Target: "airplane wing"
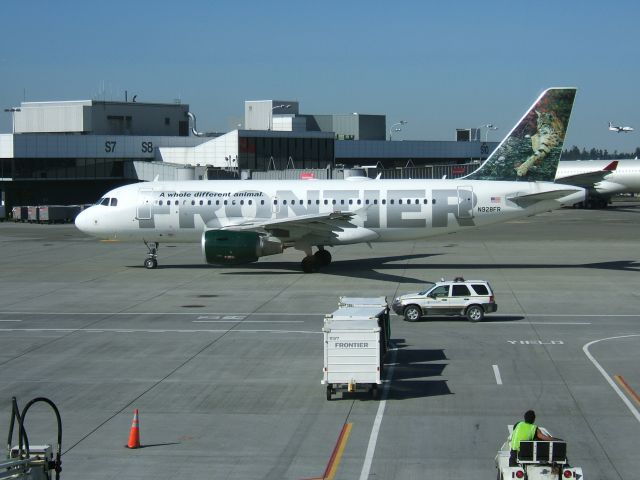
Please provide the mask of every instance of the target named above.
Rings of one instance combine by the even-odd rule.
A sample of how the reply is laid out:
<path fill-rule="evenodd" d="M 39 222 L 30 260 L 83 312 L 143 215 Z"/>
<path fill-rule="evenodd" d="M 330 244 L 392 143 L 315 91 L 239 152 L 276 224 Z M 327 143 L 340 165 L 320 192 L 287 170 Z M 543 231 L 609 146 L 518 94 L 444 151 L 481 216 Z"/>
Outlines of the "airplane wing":
<path fill-rule="evenodd" d="M 599 170 L 571 175 L 565 177 L 557 178 L 556 181 L 558 183 L 577 186 L 585 188 L 592 188 L 597 183 L 603 180 L 605 176 L 616 170 L 619 161 L 615 160 L 604 167 L 603 169 Z"/>
<path fill-rule="evenodd" d="M 334 237 L 336 233 L 353 226 L 349 221 L 358 214 L 355 212 L 343 212 L 338 211 L 329 213 L 303 215 L 291 218 L 275 219 L 264 220 L 260 219 L 245 221 L 241 223 L 229 225 L 222 228 L 222 230 L 241 231 L 253 231 L 263 234 L 268 234 L 285 239 L 290 239 L 311 234 L 322 237 Z"/>
<path fill-rule="evenodd" d="M 561 189 L 530 194 L 517 194 L 505 197 L 507 200 L 517 204 L 521 207 L 525 208 L 541 201 L 558 199 L 579 191 L 578 189 L 564 188 L 566 189 Z"/>

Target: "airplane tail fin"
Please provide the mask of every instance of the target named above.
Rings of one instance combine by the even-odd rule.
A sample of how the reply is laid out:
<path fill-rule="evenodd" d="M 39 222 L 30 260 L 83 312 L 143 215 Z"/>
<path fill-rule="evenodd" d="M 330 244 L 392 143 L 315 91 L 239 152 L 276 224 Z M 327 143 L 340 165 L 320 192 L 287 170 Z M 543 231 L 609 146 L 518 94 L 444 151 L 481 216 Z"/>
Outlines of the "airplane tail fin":
<path fill-rule="evenodd" d="M 480 167 L 464 178 L 474 180 L 537 181 L 554 181 L 576 92 L 576 88 L 551 88 L 544 91 L 527 112 Z"/>

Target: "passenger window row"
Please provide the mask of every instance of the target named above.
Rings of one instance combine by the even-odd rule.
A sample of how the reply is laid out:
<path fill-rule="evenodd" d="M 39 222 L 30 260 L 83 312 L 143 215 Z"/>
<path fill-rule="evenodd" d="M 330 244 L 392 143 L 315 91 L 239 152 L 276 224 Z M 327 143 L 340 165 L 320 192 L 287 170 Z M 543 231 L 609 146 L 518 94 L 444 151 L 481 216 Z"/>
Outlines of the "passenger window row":
<path fill-rule="evenodd" d="M 207 200 L 206 205 L 210 206 L 213 205 L 245 205 L 245 200 L 215 200 L 215 204 L 213 200 Z M 273 199 L 273 205 L 297 205 L 295 204 L 304 205 L 304 200 L 290 200 L 292 201 Z M 420 199 L 398 199 L 397 202 L 400 205 L 405 204 L 409 205 L 411 204 L 420 205 Z M 371 201 L 365 198 L 364 205 L 378 205 L 378 199 L 374 199 Z M 160 200 L 156 202 L 160 206 L 165 205 L 172 205 L 172 200 Z M 191 205 L 205 205 L 205 201 L 203 200 L 195 201 L 197 200 L 191 200 Z M 356 205 L 362 205 L 362 200 L 358 198 L 355 202 Z M 334 199 L 331 201 L 331 205 L 338 205 L 338 200 Z M 387 203 L 387 199 L 382 199 L 379 204 L 386 205 Z M 396 201 L 395 199 L 390 199 L 388 204 L 394 205 Z M 427 198 L 422 199 L 422 204 L 428 204 L 429 202 Z M 323 205 L 329 205 L 330 203 L 328 199 L 323 200 Z M 345 205 L 346 201 L 343 199 L 339 201 L 339 205 Z M 253 200 L 247 200 L 246 205 L 253 205 Z M 355 200 L 349 199 L 347 204 L 353 205 Z M 307 205 L 312 205 L 312 200 L 307 200 Z M 320 205 L 320 200 L 315 200 L 315 205 Z M 175 199 L 174 204 L 179 206 L 179 201 Z M 264 205 L 265 201 L 260 199 L 260 205 Z M 432 199 L 432 204 L 436 204 L 436 200 Z M 110 199 L 100 199 L 108 201 Z M 117 199 L 113 199 L 117 203 Z M 186 204 L 186 200 L 182 202 Z M 97 204 L 106 204 L 102 203 Z"/>

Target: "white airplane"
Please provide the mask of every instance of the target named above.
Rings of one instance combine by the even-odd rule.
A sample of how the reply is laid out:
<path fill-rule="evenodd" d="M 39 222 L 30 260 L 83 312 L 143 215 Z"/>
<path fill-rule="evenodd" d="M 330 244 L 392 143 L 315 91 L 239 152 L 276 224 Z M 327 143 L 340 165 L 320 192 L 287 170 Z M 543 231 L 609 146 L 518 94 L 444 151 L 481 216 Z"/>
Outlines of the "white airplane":
<path fill-rule="evenodd" d="M 603 208 L 607 206 L 612 196 L 622 193 L 640 193 L 640 160 L 635 159 L 631 160 L 588 160 L 560 161 L 556 174 L 556 182 L 583 187 L 586 191 L 585 201 L 578 205 L 590 208 Z"/>
<path fill-rule="evenodd" d="M 625 133 L 634 131 L 634 128 L 633 128 L 629 126 L 617 126 L 613 125 L 611 121 L 609 123 L 609 129 L 610 131 L 614 131 L 620 133 Z"/>
<path fill-rule="evenodd" d="M 498 147 L 476 171 L 464 178 L 428 180 L 390 180 L 359 178 L 340 180 L 308 180 L 278 181 L 272 180 L 170 181 L 138 183 L 120 187 L 110 191 L 94 205 L 79 214 L 75 222 L 80 230 L 101 239 L 144 242 L 149 250 L 144 267 L 156 268 L 159 243 L 200 242 L 206 263 L 219 265 L 232 265 L 257 261 L 259 257 L 278 254 L 290 246 L 307 254 L 302 261 L 303 272 L 311 272 L 331 263 L 331 255 L 325 247 L 359 243 L 411 240 L 517 219 L 584 201 L 584 190 L 578 187 L 558 184 L 553 182 L 576 92 L 576 88 L 552 88 L 543 92 Z"/>

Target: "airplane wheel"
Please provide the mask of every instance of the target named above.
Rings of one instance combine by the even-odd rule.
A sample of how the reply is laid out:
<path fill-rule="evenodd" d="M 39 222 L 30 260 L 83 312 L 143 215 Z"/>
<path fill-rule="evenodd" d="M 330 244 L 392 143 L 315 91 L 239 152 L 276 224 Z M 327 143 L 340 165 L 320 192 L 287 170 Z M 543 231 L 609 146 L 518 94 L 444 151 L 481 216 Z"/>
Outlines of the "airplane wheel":
<path fill-rule="evenodd" d="M 326 266 L 330 264 L 332 260 L 332 258 L 330 252 L 326 250 L 319 250 L 313 254 L 320 266 Z"/>
<path fill-rule="evenodd" d="M 308 256 L 303 259 L 301 264 L 302 266 L 302 270 L 306 273 L 312 273 L 318 270 L 318 263 L 315 257 L 313 256 Z"/>
<path fill-rule="evenodd" d="M 326 399 L 329 401 L 331 401 L 332 397 L 332 389 L 331 385 L 328 385 L 326 391 Z"/>
<path fill-rule="evenodd" d="M 157 268 L 157 260 L 153 258 L 147 258 L 144 262 L 144 264 L 145 268 L 149 269 L 153 269 Z"/>

